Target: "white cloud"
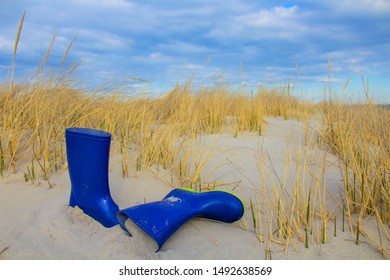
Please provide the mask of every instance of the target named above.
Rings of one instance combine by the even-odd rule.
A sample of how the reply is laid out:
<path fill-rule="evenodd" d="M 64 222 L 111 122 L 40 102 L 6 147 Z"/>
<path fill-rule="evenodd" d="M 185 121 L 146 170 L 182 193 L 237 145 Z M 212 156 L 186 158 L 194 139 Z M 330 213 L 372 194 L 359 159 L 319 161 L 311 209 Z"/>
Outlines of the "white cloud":
<path fill-rule="evenodd" d="M 110 9 L 117 8 L 128 8 L 133 6 L 131 2 L 130 1 L 122 0 L 72 0 L 68 2 L 78 6 L 82 5 L 87 6 L 91 8 L 97 7 L 110 8 Z"/>
<path fill-rule="evenodd" d="M 68 28 L 61 31 L 65 31 L 63 32 L 69 36 L 66 37 L 73 37 L 77 35 L 77 43 L 81 48 L 86 49 L 90 49 L 109 52 L 118 50 L 126 48 L 133 44 L 133 39 L 117 35 L 113 33 L 108 31 L 92 29 L 80 28 Z M 69 44 L 69 40 L 67 43 Z"/>
<path fill-rule="evenodd" d="M 161 65 L 176 62 L 178 63 L 177 59 L 157 51 L 158 52 L 152 52 L 147 54 L 137 55 L 132 55 L 129 59 L 130 61 L 139 65 L 145 66 L 146 65 Z"/>
<path fill-rule="evenodd" d="M 188 63 L 190 64 L 185 64 L 183 68 L 185 69 L 192 70 L 204 70 L 204 66 L 199 64 L 194 64 Z"/>
<path fill-rule="evenodd" d="M 3 53 L 8 54 L 12 54 L 14 46 L 14 41 L 11 40 L 7 38 L 1 38 L 0 43 L 0 52 Z"/>
<path fill-rule="evenodd" d="M 390 0 L 329 0 L 322 2 L 326 5 L 330 5 L 333 10 L 340 11 L 347 13 L 355 13 L 358 11 L 364 13 L 377 13 L 382 14 L 390 12 Z"/>
<path fill-rule="evenodd" d="M 289 40 L 298 40 L 308 31 L 308 27 L 303 24 L 302 19 L 304 15 L 300 14 L 298 6 L 286 7 L 279 6 L 268 9 L 261 9 L 254 12 L 253 11 L 234 16 L 230 19 L 226 19 L 209 33 L 210 37 L 217 38 L 242 38 L 258 40 L 265 39 L 269 39 L 276 40 L 280 39 Z"/>
<path fill-rule="evenodd" d="M 295 24 L 295 17 L 298 7 L 294 6 L 290 8 L 282 7 L 275 7 L 269 10 L 265 9 L 260 10 L 254 13 L 242 15 L 236 17 L 236 22 L 243 25 L 264 28 L 272 27 L 282 28 L 286 27 L 286 25 L 291 23 Z"/>
<path fill-rule="evenodd" d="M 159 49 L 171 52 L 175 52 L 177 53 L 179 52 L 191 54 L 192 53 L 202 53 L 206 54 L 211 51 L 212 51 L 210 48 L 200 44 L 194 44 L 186 42 L 177 41 L 173 43 L 166 43 L 157 45 Z"/>

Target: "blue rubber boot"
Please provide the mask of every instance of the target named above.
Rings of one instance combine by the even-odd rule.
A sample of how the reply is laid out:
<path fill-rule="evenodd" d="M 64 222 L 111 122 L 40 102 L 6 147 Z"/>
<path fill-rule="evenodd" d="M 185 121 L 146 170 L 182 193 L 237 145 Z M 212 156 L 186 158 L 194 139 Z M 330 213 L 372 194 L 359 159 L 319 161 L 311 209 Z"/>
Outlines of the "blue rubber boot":
<path fill-rule="evenodd" d="M 69 173 L 71 184 L 71 192 L 69 205 L 73 207 L 77 206 L 82 209 L 85 213 L 101 223 L 106 227 L 111 227 L 119 224 L 116 216 L 119 210 L 118 205 L 115 203 L 110 194 L 108 177 L 109 155 L 111 134 L 103 131 L 85 128 L 68 128 L 65 130 L 66 142 L 66 147 Z"/>
<path fill-rule="evenodd" d="M 182 225 L 191 218 L 196 217 L 204 218 L 229 223 L 237 221 L 241 218 L 244 213 L 244 207 L 242 201 L 236 196 L 230 193 L 222 191 L 197 192 L 186 189 L 175 189 L 169 193 L 160 201 L 143 204 L 128 208 L 120 211 L 117 216 L 121 227 L 131 235 L 130 231 L 126 226 L 126 220 L 130 219 L 157 242 L 158 247 L 156 252 L 160 250 L 166 240 Z"/>

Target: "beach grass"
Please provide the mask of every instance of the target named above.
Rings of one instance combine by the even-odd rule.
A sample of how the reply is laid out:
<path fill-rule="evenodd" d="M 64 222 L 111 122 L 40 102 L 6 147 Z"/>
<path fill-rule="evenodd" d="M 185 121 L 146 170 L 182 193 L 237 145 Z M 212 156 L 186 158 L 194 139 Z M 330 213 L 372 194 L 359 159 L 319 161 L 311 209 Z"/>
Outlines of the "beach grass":
<path fill-rule="evenodd" d="M 331 100 L 323 104 L 323 130 L 322 134 L 327 144 L 340 159 L 340 167 L 344 185 L 343 200 L 350 230 L 356 233 L 356 244 L 358 244 L 360 236 L 364 230 L 364 218 L 374 216 L 378 223 L 378 240 L 383 233 L 389 239 L 388 226 L 390 222 L 390 148 L 388 140 L 390 136 L 390 111 L 375 104 L 367 90 L 365 100 L 358 103 L 352 104 L 344 100 Z"/>

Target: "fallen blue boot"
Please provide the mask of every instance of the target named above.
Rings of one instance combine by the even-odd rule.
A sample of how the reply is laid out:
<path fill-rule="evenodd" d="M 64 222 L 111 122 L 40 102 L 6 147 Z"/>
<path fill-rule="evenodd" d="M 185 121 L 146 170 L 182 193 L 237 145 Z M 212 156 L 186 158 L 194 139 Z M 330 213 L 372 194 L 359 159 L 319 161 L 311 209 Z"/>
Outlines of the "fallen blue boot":
<path fill-rule="evenodd" d="M 66 147 L 69 173 L 71 184 L 71 191 L 69 205 L 73 207 L 77 206 L 82 209 L 85 213 L 101 223 L 106 227 L 111 227 L 118 224 L 116 216 L 119 210 L 118 206 L 112 198 L 110 193 L 108 176 L 109 156 L 111 134 L 103 131 L 86 128 L 68 128 L 65 130 L 66 142 Z"/>
<path fill-rule="evenodd" d="M 148 203 L 128 208 L 120 211 L 117 216 L 121 227 L 131 235 L 130 231 L 125 224 L 127 219 L 130 219 L 157 242 L 158 247 L 156 252 L 160 250 L 166 240 L 181 226 L 187 221 L 193 217 L 197 217 L 230 223 L 237 221 L 244 215 L 244 207 L 242 201 L 236 196 L 230 193 L 222 191 L 197 192 L 187 189 L 174 189 L 169 193 L 160 201 Z"/>

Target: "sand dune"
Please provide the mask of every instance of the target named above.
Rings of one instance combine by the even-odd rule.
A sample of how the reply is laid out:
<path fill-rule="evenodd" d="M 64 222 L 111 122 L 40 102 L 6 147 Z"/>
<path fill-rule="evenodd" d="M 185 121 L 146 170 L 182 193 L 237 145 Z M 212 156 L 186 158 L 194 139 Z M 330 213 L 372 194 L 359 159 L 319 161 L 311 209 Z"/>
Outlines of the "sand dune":
<path fill-rule="evenodd" d="M 82 212 L 79 208 L 68 207 L 70 188 L 69 177 L 67 171 L 52 176 L 51 181 L 54 187 L 50 189 L 44 181 L 38 187 L 25 181 L 22 173 L 12 174 L 0 180 L 0 259 L 262 259 L 266 258 L 266 245 L 270 250 L 272 259 L 381 259 L 385 257 L 362 235 L 360 245 L 355 245 L 354 236 L 347 225 L 345 232 L 341 230 L 341 212 L 336 200 L 330 198 L 327 205 L 329 212 L 339 217 L 336 222 L 337 236 L 333 237 L 333 225 L 328 228 L 328 240 L 323 244 L 311 238 L 309 248 L 305 249 L 304 242 L 290 239 L 288 248 L 276 242 L 262 242 L 253 229 L 250 201 L 262 209 L 262 183 L 270 184 L 274 177 L 282 178 L 286 167 L 286 155 L 291 156 L 291 164 L 299 160 L 297 155 L 300 150 L 304 155 L 306 151 L 303 123 L 293 120 L 285 120 L 278 118 L 269 118 L 267 126 L 262 136 L 246 133 L 235 138 L 226 134 L 210 135 L 200 137 L 199 146 L 208 148 L 213 155 L 204 169 L 203 180 L 223 182 L 217 189 L 233 191 L 244 200 L 246 211 L 243 218 L 236 223 L 228 224 L 199 219 L 192 219 L 183 226 L 167 241 L 159 252 L 155 253 L 155 243 L 141 231 L 137 230 L 131 238 L 120 227 L 106 228 Z M 120 160 L 113 154 L 110 159 L 110 187 L 112 196 L 121 209 L 151 201 L 159 200 L 172 189 L 162 180 L 163 170 L 159 176 L 145 169 L 140 172 L 130 171 L 128 178 L 122 178 Z M 337 164 L 337 158 L 323 150 L 318 148 L 309 155 L 326 163 L 326 174 L 324 179 L 330 195 L 337 196 L 342 189 L 342 180 Z M 264 172 L 266 178 L 262 178 L 259 168 L 265 168 L 261 163 L 268 162 L 270 170 Z M 376 224 L 366 219 L 366 230 L 375 229 Z M 385 245 L 390 249 L 390 242 L 384 238 Z M 267 227 L 267 221 L 259 221 L 263 227 Z"/>

